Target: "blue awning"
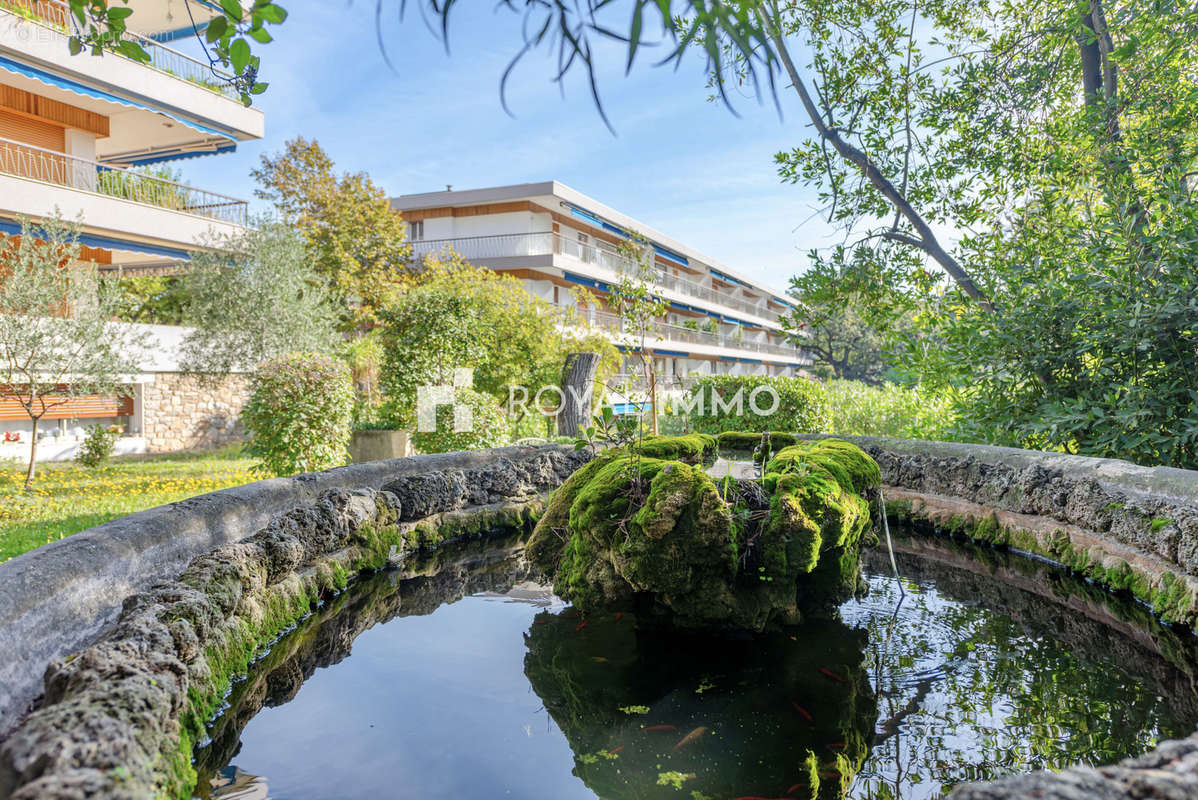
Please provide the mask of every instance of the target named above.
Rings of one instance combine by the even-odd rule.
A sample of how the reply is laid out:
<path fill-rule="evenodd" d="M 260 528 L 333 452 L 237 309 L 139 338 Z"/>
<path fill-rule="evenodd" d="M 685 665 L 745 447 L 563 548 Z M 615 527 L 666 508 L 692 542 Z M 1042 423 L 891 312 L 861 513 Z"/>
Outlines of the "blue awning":
<path fill-rule="evenodd" d="M 120 158 L 119 163 L 135 166 L 141 166 L 170 161 L 174 161 L 219 154 L 236 151 L 236 144 L 232 143 L 219 146 L 214 150 L 169 152 L 150 154 L 139 157 Z"/>
<path fill-rule="evenodd" d="M 16 74 L 36 80 L 53 87 L 70 91 L 81 96 L 88 97 L 164 115 L 192 129 L 214 136 L 225 138 L 235 143 L 235 139 L 230 133 L 215 129 L 154 106 L 121 97 L 81 84 L 46 71 L 35 68 L 0 55 L 0 68 Z"/>
<path fill-rule="evenodd" d="M 78 244 L 89 247 L 107 250 L 119 250 L 149 255 L 160 256 L 183 260 L 188 260 L 191 254 L 186 250 L 165 247 L 137 242 L 132 242 L 110 237 L 101 236 L 85 233 L 80 233 L 77 238 Z M 20 235 L 21 227 L 19 223 L 10 220 L 0 219 L 0 233 L 11 235 Z"/>

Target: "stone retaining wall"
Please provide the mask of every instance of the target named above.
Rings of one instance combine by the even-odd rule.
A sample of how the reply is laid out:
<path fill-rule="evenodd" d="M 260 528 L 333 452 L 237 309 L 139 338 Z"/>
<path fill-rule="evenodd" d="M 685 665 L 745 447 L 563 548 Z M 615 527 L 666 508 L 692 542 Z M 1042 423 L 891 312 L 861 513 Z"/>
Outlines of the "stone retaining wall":
<path fill-rule="evenodd" d="M 154 381 L 142 385 L 142 421 L 147 453 L 173 452 L 191 449 L 219 447 L 244 438 L 244 431 L 240 421 L 241 411 L 249 396 L 247 377 L 240 375 L 225 376 L 213 385 L 198 376 L 179 373 L 156 373 Z"/>
<path fill-rule="evenodd" d="M 1142 467 L 1127 462 L 989 446 L 845 436 L 871 454 L 880 465 L 888 515 L 931 531 L 963 535 L 977 542 L 1016 549 L 1059 563 L 1112 590 L 1128 592 L 1151 606 L 1165 621 L 1194 630 L 1198 621 L 1198 472 L 1161 467 Z M 1163 743 L 1148 754 L 1110 766 L 1072 768 L 1059 773 L 1038 772 L 987 783 L 958 786 L 951 794 L 952 800 L 1176 800 L 1198 798 L 1198 734 L 1183 740 Z"/>
<path fill-rule="evenodd" d="M 126 516 L 37 549 L 0 564 L 0 734 L 12 727 L 42 690 L 42 675 L 46 664 L 89 645 L 116 620 L 123 599 L 157 582 L 177 576 L 196 555 L 251 535 L 277 515 L 314 500 L 328 489 L 377 489 L 401 476 L 433 471 L 475 469 L 502 460 L 520 462 L 552 454 L 555 459 L 573 453 L 568 447 L 507 447 L 491 451 L 433 455 L 348 466 L 314 474 L 265 480 L 216 492 Z"/>
<path fill-rule="evenodd" d="M 0 796 L 20 800 L 64 800 L 86 796 L 138 800 L 153 796 L 188 796 L 196 778 L 190 759 L 194 744 L 205 736 L 204 724 L 221 704 L 230 683 L 267 644 L 308 613 L 318 600 L 343 588 L 356 573 L 403 562 L 408 556 L 466 536 L 529 530 L 543 505 L 543 496 L 586 461 L 587 454 L 563 448 L 485 451 L 482 464 L 462 453 L 442 458 L 441 468 L 413 470 L 405 461 L 390 462 L 391 472 L 373 471 L 379 487 L 330 488 L 278 515 L 252 535 L 199 554 L 177 578 L 157 583 L 127 598 L 114 626 L 93 647 L 52 661 L 45 673 L 44 701 L 0 744 Z M 211 511 L 237 513 L 238 502 L 226 498 Z M 290 480 L 319 481 L 330 473 Z"/>

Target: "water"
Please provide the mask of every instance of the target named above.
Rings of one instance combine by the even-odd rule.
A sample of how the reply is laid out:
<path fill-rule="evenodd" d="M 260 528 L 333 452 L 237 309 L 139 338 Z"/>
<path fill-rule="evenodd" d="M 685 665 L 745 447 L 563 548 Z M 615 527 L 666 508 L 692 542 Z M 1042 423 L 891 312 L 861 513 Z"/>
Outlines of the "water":
<path fill-rule="evenodd" d="M 683 636 L 637 629 L 631 616 L 585 618 L 528 580 L 515 543 L 451 550 L 407 572 L 385 572 L 359 582 L 280 641 L 235 690 L 196 757 L 200 798 L 346 799 L 359 798 L 603 798 L 607 800 L 733 800 L 737 798 L 934 798 L 957 782 L 1079 762 L 1107 762 L 1148 749 L 1157 739 L 1188 735 L 1198 722 L 1198 653 L 1193 639 L 1160 626 L 1145 610 L 1036 562 L 901 534 L 895 544 L 908 595 L 901 603 L 886 553 L 875 550 L 864 560 L 870 595 L 844 605 L 841 620 L 821 621 L 769 636 Z"/>

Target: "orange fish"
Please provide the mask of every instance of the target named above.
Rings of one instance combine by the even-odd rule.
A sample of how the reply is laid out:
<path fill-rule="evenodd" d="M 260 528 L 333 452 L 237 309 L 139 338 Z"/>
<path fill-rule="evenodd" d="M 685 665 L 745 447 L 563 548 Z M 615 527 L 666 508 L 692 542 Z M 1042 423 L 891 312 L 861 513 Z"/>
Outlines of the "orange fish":
<path fill-rule="evenodd" d="M 676 731 L 678 730 L 676 726 L 662 724 L 664 725 L 656 725 L 643 727 L 642 730 L 655 732 L 660 731 Z"/>
<path fill-rule="evenodd" d="M 609 750 L 608 749 L 608 753 L 613 754 L 617 754 L 624 750 L 625 745 L 621 745 L 617 747 Z"/>
<path fill-rule="evenodd" d="M 795 795 L 796 791 L 805 786 L 805 783 L 801 782 L 798 782 L 787 789 L 785 795 Z"/>
<path fill-rule="evenodd" d="M 818 773 L 819 777 L 826 779 L 838 778 L 841 777 L 839 772 L 831 771 L 822 771 Z"/>
<path fill-rule="evenodd" d="M 615 621 L 618 621 L 617 622 L 621 620 L 623 615 L 623 612 L 618 612 L 615 616 Z"/>
<path fill-rule="evenodd" d="M 837 681 L 837 682 L 844 683 L 847 681 L 844 678 L 832 671 L 826 668 L 821 667 L 819 671 L 826 676 Z"/>
<path fill-rule="evenodd" d="M 680 749 L 684 746 L 695 741 L 707 732 L 708 728 L 704 726 L 697 727 L 681 739 L 673 748 L 676 751 Z"/>
<path fill-rule="evenodd" d="M 843 749 L 848 747 L 847 743 L 833 743 L 828 745 L 829 748 L 836 749 Z"/>
<path fill-rule="evenodd" d="M 813 716 L 804 708 L 795 701 L 791 701 L 793 706 L 795 710 L 809 722 L 813 722 Z"/>
<path fill-rule="evenodd" d="M 578 631 L 582 630 L 583 628 L 587 626 L 589 621 L 585 620 L 584 620 L 579 624 L 577 625 L 575 630 Z"/>

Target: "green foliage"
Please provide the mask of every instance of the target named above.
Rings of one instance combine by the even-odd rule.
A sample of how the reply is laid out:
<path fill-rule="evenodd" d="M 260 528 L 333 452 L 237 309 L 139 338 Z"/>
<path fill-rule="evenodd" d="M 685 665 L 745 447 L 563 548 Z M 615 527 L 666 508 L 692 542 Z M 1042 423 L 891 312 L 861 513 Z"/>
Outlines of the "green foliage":
<path fill-rule="evenodd" d="M 690 389 L 687 401 L 692 404 L 689 417 L 691 425 L 696 431 L 715 435 L 727 431 L 747 431 L 819 432 L 828 430 L 829 418 L 827 403 L 818 384 L 806 379 L 775 376 L 724 376 L 702 376 Z M 773 411 L 763 415 L 753 411 L 753 397 L 759 411 Z M 739 392 L 741 401 L 738 407 L 735 402 Z"/>
<path fill-rule="evenodd" d="M 26 488 L 31 488 L 36 465 L 37 447 L 37 422 L 49 412 L 74 397 L 91 394 L 111 395 L 123 391 L 126 376 L 139 372 L 136 355 L 145 342 L 145 336 L 129 327 L 111 325 L 119 304 L 119 290 L 115 280 L 101 277 L 94 264 L 79 261 L 78 228 L 55 216 L 36 223 L 22 218 L 20 238 L 0 238 L 0 394 L 17 402 L 33 423 Z"/>
<path fill-rule="evenodd" d="M 272 203 L 284 221 L 299 230 L 306 243 L 313 271 L 321 278 L 340 306 L 340 326 L 344 331 L 372 327 L 378 320 L 378 313 L 410 279 L 411 255 L 406 226 L 400 214 L 392 209 L 387 194 L 363 172 L 335 174 L 333 161 L 316 141 L 298 137 L 287 142 L 281 154 L 262 154 L 259 167 L 250 173 L 260 185 L 254 195 Z"/>
<path fill-rule="evenodd" d="M 75 460 L 83 466 L 94 469 L 102 465 L 111 456 L 121 432 L 120 426 L 107 426 L 99 424 L 93 424 L 87 428 L 86 435 L 75 456 Z"/>
<path fill-rule="evenodd" d="M 253 96 L 266 91 L 267 84 L 258 80 L 260 58 L 252 53 L 251 39 L 260 45 L 273 40 L 265 25 L 281 24 L 288 15 L 282 7 L 268 0 L 256 0 L 246 9 L 239 0 L 220 0 L 219 5 L 208 4 L 221 13 L 209 22 L 204 37 L 204 52 L 211 64 L 232 68 L 236 75 L 229 82 L 240 94 L 242 102 L 249 106 Z M 142 63 L 151 63 L 151 55 L 129 33 L 128 21 L 134 13 L 134 8 L 104 0 L 68 0 L 75 29 L 69 39 L 69 51 L 77 55 L 87 48 L 94 56 L 109 51 Z"/>
<path fill-rule="evenodd" d="M 251 435 L 249 452 L 258 458 L 262 471 L 281 476 L 323 470 L 347 463 L 354 399 L 353 388 L 349 370 L 345 365 L 327 356 L 308 354 L 292 354 L 264 362 L 253 376 L 250 399 L 243 410 L 243 419 Z"/>
<path fill-rule="evenodd" d="M 675 436 L 647 436 L 632 445 L 643 457 L 682 461 L 691 464 L 698 464 L 708 459 L 714 459 L 717 449 L 716 437 L 701 432 Z"/>
<path fill-rule="evenodd" d="M 511 442 L 512 426 L 504 411 L 492 397 L 467 387 L 455 389 L 455 405 L 469 407 L 473 420 L 471 430 L 459 432 L 454 431 L 454 408 L 448 405 L 439 406 L 436 411 L 436 430 L 429 432 L 414 431 L 412 435 L 412 444 L 422 453 L 439 453 L 504 446 Z"/>
<path fill-rule="evenodd" d="M 908 387 L 892 383 L 870 386 L 857 381 L 831 380 L 822 385 L 831 419 L 827 432 L 839 435 L 867 435 L 890 436 L 909 439 L 944 440 L 952 437 L 958 414 L 952 395 L 947 390 L 935 390 L 924 387 Z"/>
<path fill-rule="evenodd" d="M 417 387 L 452 384 L 455 368 L 473 368 L 473 388 L 491 397 L 495 403 L 507 407 L 510 386 L 527 387 L 529 409 L 540 387 L 558 387 L 566 354 L 583 348 L 602 355 L 601 369 L 609 369 L 620 361 L 616 348 L 593 332 L 578 336 L 563 335 L 559 327 L 574 324 L 573 316 L 529 294 L 516 278 L 468 264 L 451 252 L 428 260 L 422 281 L 403 292 L 381 315 L 383 356 L 380 381 L 387 399 L 380 413 L 400 429 L 414 425 Z M 555 391 L 542 399 L 556 403 Z"/>
<path fill-rule="evenodd" d="M 252 369 L 262 362 L 292 352 L 332 353 L 337 344 L 334 308 L 310 265 L 304 241 L 295 230 L 277 223 L 265 222 L 236 236 L 219 237 L 212 243 L 216 250 L 193 254 L 191 271 L 183 277 L 180 289 L 186 299 L 186 323 L 194 327 L 182 345 L 182 364 L 190 371 L 218 375 L 237 370 Z"/>
<path fill-rule="evenodd" d="M 168 325 L 181 325 L 185 318 L 188 298 L 184 290 L 185 280 L 178 276 L 156 276 L 122 275 L 118 283 L 120 291 L 116 313 L 117 318 L 125 322 Z"/>

